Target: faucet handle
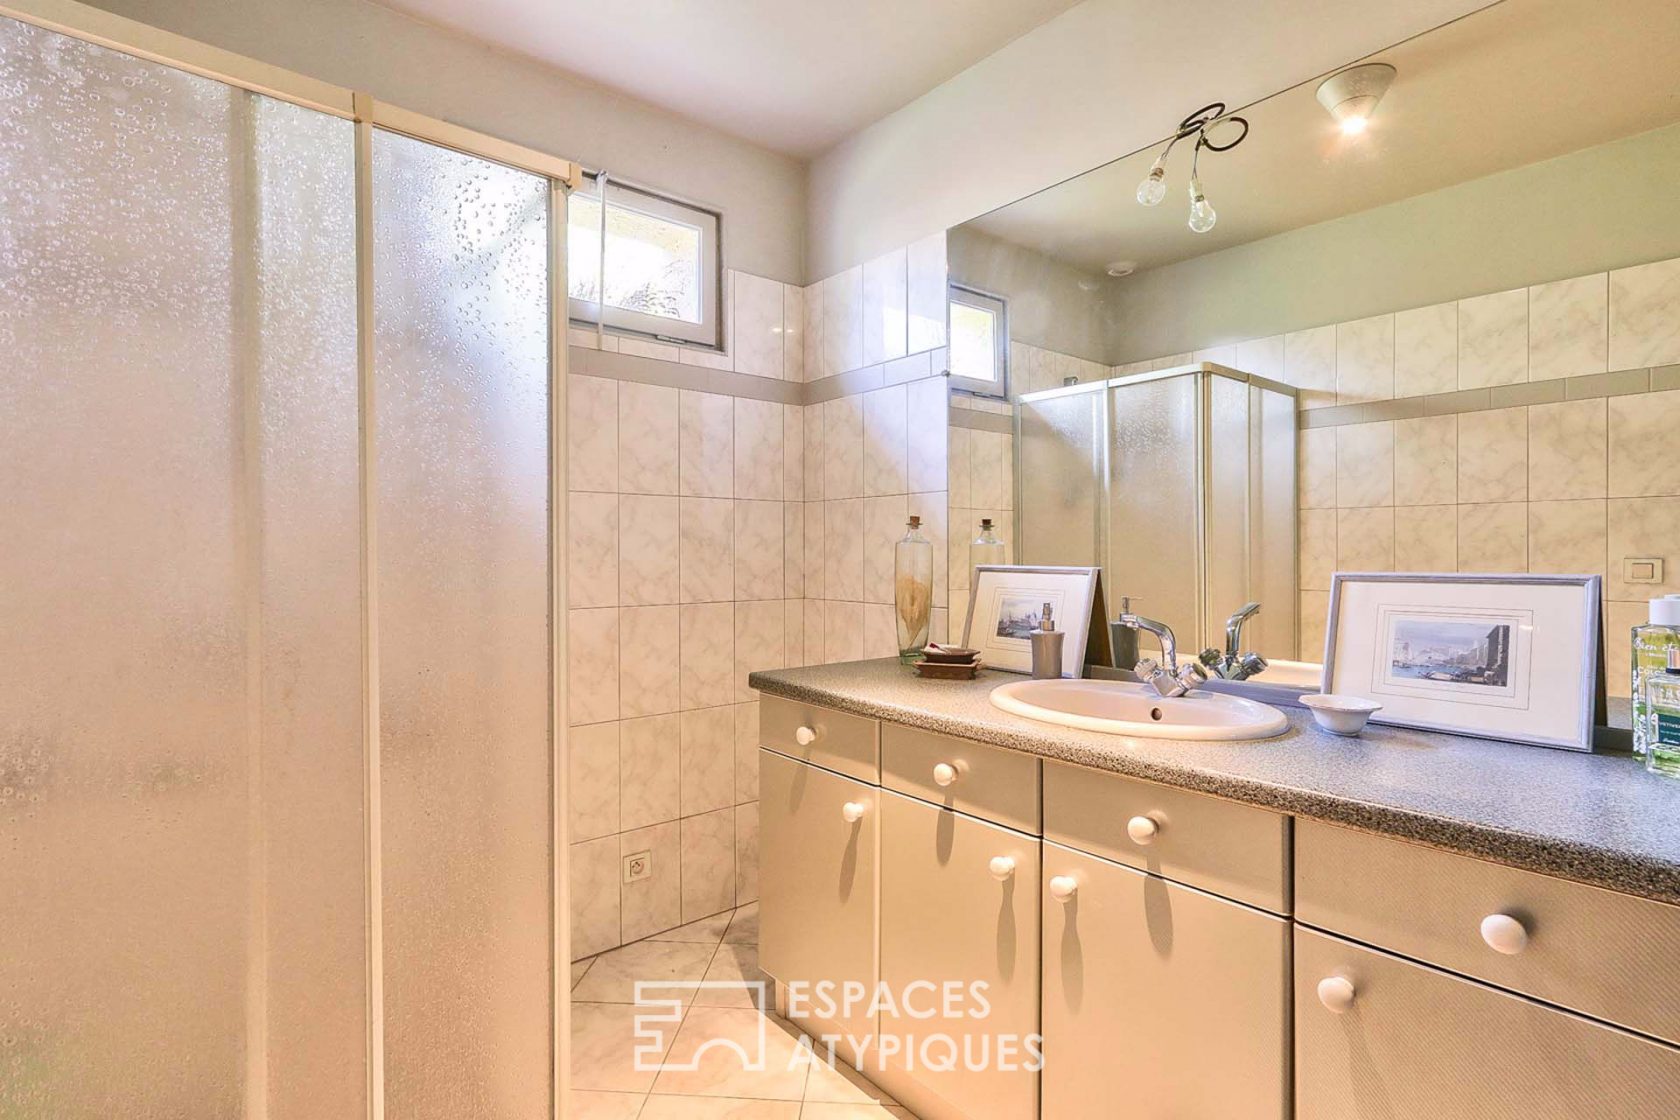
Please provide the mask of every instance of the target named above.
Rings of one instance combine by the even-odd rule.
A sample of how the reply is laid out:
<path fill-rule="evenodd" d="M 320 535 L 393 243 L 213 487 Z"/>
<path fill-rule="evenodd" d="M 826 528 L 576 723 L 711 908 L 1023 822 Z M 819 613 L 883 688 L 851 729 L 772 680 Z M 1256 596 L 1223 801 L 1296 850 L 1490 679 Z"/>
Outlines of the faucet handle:
<path fill-rule="evenodd" d="M 1259 654 L 1251 652 L 1242 656 L 1238 666 L 1243 675 L 1241 679 L 1247 679 L 1266 671 L 1269 667 L 1269 662 Z"/>
<path fill-rule="evenodd" d="M 1207 683 L 1209 674 L 1198 661 L 1190 661 L 1181 665 L 1174 677 L 1187 692 Z"/>
<path fill-rule="evenodd" d="M 1209 647 L 1199 653 L 1196 660 L 1202 665 L 1211 669 L 1216 668 L 1221 664 L 1224 655 L 1217 648 Z"/>

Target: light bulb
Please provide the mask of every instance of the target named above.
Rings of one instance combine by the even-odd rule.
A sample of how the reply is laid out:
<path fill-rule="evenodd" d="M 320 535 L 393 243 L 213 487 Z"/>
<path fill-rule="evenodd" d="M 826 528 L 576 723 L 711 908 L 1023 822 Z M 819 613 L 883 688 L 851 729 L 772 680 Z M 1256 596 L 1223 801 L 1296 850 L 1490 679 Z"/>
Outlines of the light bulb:
<path fill-rule="evenodd" d="M 1190 230 L 1199 233 L 1206 233 L 1214 227 L 1217 217 L 1214 209 L 1205 197 L 1198 178 L 1193 175 L 1189 189 L 1189 194 L 1191 201 L 1188 223 Z"/>
<path fill-rule="evenodd" d="M 1164 181 L 1165 168 L 1162 157 L 1157 159 L 1146 177 L 1139 185 L 1136 194 L 1137 199 L 1140 204 L 1151 207 L 1158 205 L 1164 199 L 1166 192 Z"/>
<path fill-rule="evenodd" d="M 1340 127 L 1343 134 L 1350 136 L 1359 135 L 1365 131 L 1369 122 L 1369 118 L 1365 116 L 1348 116 L 1341 120 Z"/>

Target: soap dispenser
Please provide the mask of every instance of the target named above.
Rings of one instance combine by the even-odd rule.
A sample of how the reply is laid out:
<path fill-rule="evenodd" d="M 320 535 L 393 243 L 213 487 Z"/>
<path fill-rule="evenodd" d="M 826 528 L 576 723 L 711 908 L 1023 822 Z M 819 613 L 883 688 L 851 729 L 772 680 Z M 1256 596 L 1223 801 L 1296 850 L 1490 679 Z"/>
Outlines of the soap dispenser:
<path fill-rule="evenodd" d="M 1063 649 L 1065 634 L 1055 629 L 1052 604 L 1046 601 L 1042 608 L 1040 626 L 1029 634 L 1031 646 L 1031 676 L 1036 679 L 1056 679 L 1062 677 Z"/>

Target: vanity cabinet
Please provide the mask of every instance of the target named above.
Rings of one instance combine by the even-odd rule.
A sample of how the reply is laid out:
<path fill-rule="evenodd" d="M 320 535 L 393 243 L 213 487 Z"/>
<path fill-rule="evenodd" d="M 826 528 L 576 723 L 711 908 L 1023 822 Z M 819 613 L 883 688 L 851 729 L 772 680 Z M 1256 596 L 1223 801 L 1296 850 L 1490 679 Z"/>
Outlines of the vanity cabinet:
<path fill-rule="evenodd" d="M 764 971 L 784 985 L 799 983 L 813 999 L 818 995 L 816 984 L 827 981 L 838 1000 L 843 985 L 855 985 L 858 991 L 871 991 L 878 979 L 876 944 L 880 789 L 765 749 L 760 751 L 760 963 Z M 835 1030 L 861 1038 L 874 1034 L 873 1018 L 862 1014 L 815 1020 L 811 1025 L 830 1034 Z"/>
<path fill-rule="evenodd" d="M 1652 1120 L 1680 1116 L 1680 1052 L 1658 1042 L 1474 981 L 1299 926 L 1295 930 L 1296 1116 L 1302 1120 L 1393 1120 L 1418 1116 L 1439 1120 Z"/>
<path fill-rule="evenodd" d="M 879 1025 L 883 1040 L 896 1039 L 899 1053 L 889 1057 L 879 1078 L 885 1088 L 924 1120 L 1022 1120 L 1037 1114 L 1038 1075 L 1028 1041 L 1039 1031 L 1039 838 L 889 791 L 882 791 L 881 975 L 894 1000 L 903 1001 L 896 1016 L 883 1012 Z M 959 993 L 950 1016 L 941 1007 L 947 992 Z M 929 1068 L 954 1057 L 956 1069 Z"/>
<path fill-rule="evenodd" d="M 1290 931 L 1287 919 L 1046 841 L 1043 876 L 1043 1117 L 1059 1120 L 1107 1120 L 1115 1116 L 1219 1118 L 1223 1120 L 1284 1120 L 1289 1108 Z"/>

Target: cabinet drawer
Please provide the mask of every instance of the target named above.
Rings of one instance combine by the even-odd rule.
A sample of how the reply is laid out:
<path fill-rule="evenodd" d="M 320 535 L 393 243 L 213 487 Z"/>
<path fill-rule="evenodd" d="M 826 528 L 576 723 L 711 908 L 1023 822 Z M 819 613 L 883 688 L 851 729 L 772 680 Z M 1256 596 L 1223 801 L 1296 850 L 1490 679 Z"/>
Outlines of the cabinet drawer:
<path fill-rule="evenodd" d="M 1299 821 L 1296 830 L 1296 910 L 1297 920 L 1674 1042 L 1680 1038 L 1680 908 L 1320 822 Z M 1497 951 L 1494 942 L 1516 952 Z"/>
<path fill-rule="evenodd" d="M 1044 918 L 1042 1114 L 1049 1120 L 1109 1120 L 1114 1116 L 1218 1118 L 1222 1120 L 1284 1120 L 1289 1098 L 1290 927 L 1286 919 L 1053 844 L 1043 845 Z M 1125 1094 L 1126 1110 L 1117 1113 L 1116 1092 Z"/>
<path fill-rule="evenodd" d="M 792 758 L 810 762 L 869 783 L 879 783 L 879 725 L 877 720 L 766 695 L 760 701 L 760 744 Z"/>
<path fill-rule="evenodd" d="M 1040 832 L 1039 760 L 1035 757 L 888 722 L 882 725 L 882 785 L 900 792 L 1034 834 Z"/>
<path fill-rule="evenodd" d="M 1039 840 L 891 792 L 881 793 L 881 978 L 901 1016 L 884 1009 L 880 1016 L 880 1035 L 897 1047 L 871 1076 L 923 1120 L 1035 1120 L 1039 1081 L 1026 1047 L 1039 1025 Z M 957 1057 L 955 1069 L 930 1068 L 928 1054 L 943 1056 L 952 1043 Z M 977 983 L 984 983 L 980 999 L 972 994 Z M 974 1055 L 975 1068 L 969 1068 L 964 1053 Z M 944 997 L 957 991 L 955 1005 Z"/>
<path fill-rule="evenodd" d="M 1044 763 L 1044 835 L 1050 840 L 1278 913 L 1289 912 L 1289 819 L 1281 814 L 1167 786 L 1052 762 Z M 1145 834 L 1152 823 L 1153 835 Z"/>
<path fill-rule="evenodd" d="M 876 943 L 879 789 L 761 749 L 760 754 L 760 966 L 780 983 L 802 985 L 805 1006 L 823 1006 L 826 1002 L 814 985 L 827 984 L 838 998 L 842 985 L 853 983 L 871 990 L 878 976 Z M 874 1032 L 873 1016 L 861 1015 L 818 1025 L 835 1026 L 860 1038 Z"/>
<path fill-rule="evenodd" d="M 1680 1050 L 1494 988 L 1296 926 L 1295 937 L 1296 1116 L 1301 1120 L 1390 1120 L 1427 1117 L 1431 1120 L 1646 1120 L 1680 1115 Z M 1351 986 L 1351 999 L 1332 1012 L 1319 994 L 1320 982 L 1334 976 Z"/>

